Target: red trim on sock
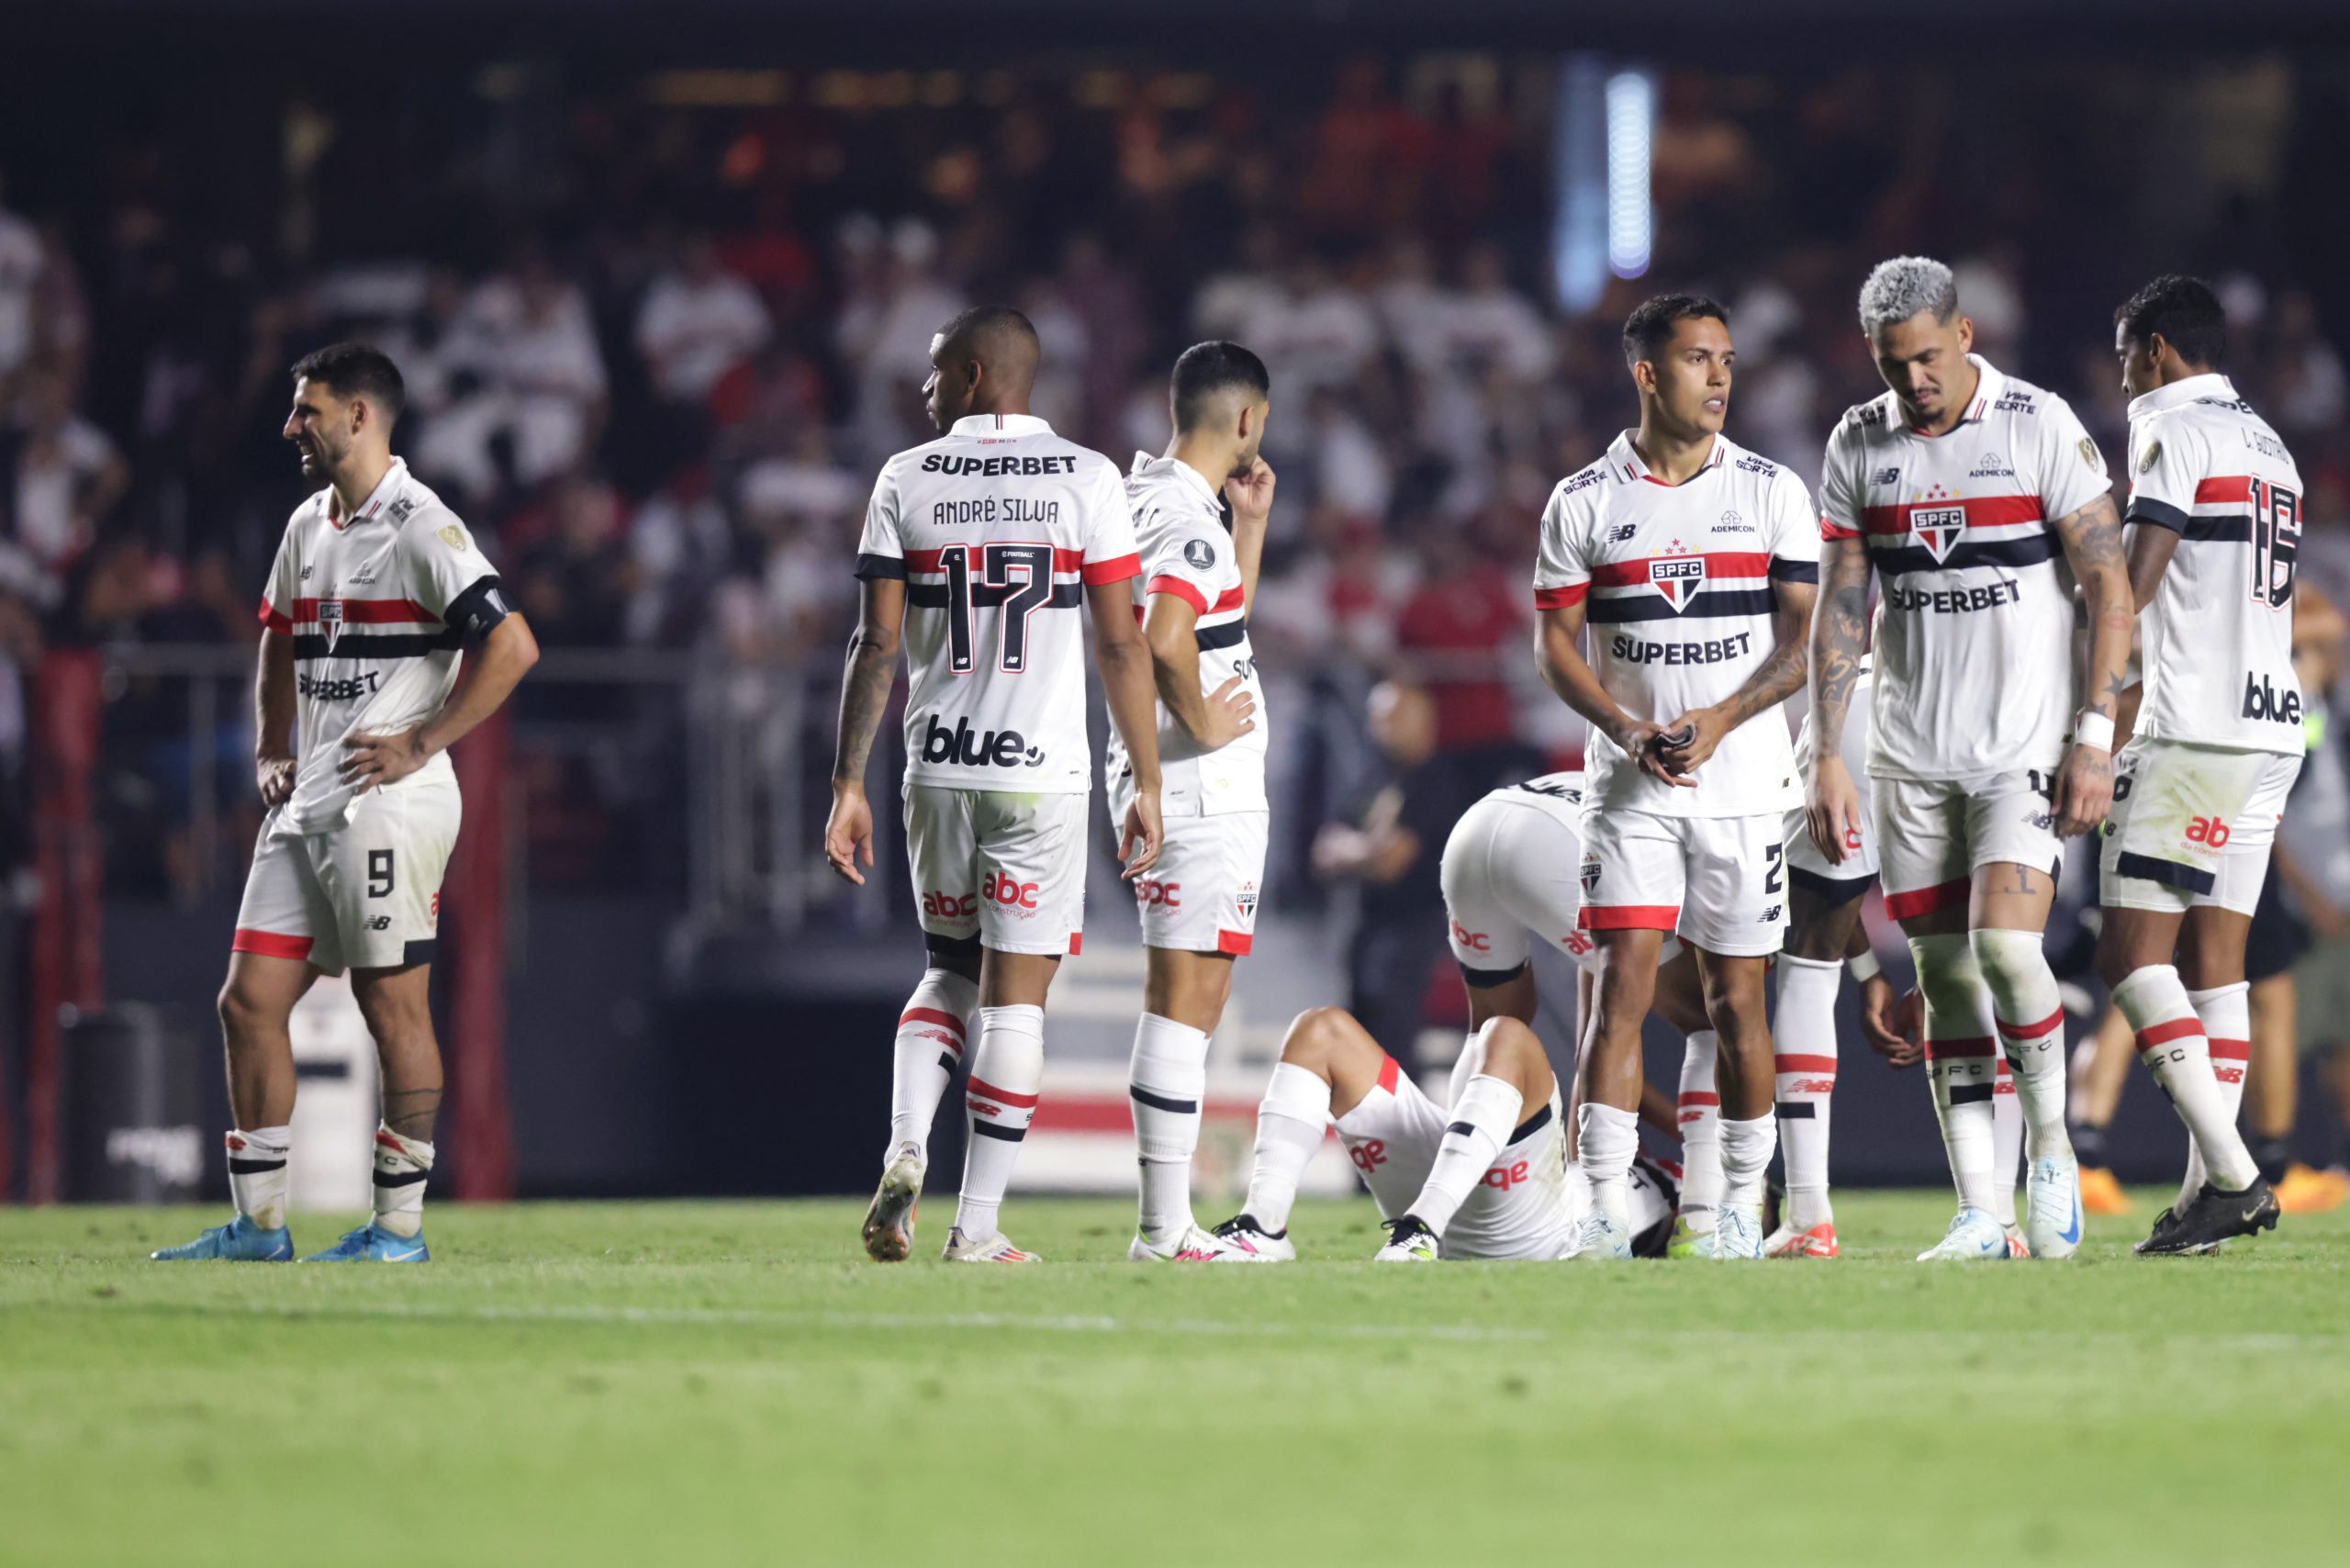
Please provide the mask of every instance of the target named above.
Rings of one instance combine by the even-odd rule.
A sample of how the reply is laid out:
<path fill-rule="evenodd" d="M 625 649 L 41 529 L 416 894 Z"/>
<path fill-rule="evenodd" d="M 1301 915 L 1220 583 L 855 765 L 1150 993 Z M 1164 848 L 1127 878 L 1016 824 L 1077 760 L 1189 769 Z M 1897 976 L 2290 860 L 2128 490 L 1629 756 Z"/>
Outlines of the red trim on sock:
<path fill-rule="evenodd" d="M 1997 1077 L 2001 1080 L 2009 1080 L 2011 1076 L 2011 1069 L 2009 1061 L 2005 1056 L 2001 1056 L 1997 1064 Z"/>
<path fill-rule="evenodd" d="M 951 1029 L 957 1036 L 958 1047 L 966 1034 L 966 1027 L 962 1020 L 944 1011 L 923 1007 L 910 1007 L 901 1014 L 899 1024 L 901 1029 L 911 1024 L 929 1024 Z"/>
<path fill-rule="evenodd" d="M 1774 1070 L 1779 1073 L 1791 1073 L 1795 1072 L 1833 1075 L 1837 1071 L 1838 1059 L 1835 1056 L 1805 1054 L 1776 1054 L 1774 1058 Z"/>
<path fill-rule="evenodd" d="M 1680 910 L 1679 906 L 1584 906 L 1578 912 L 1578 928 L 1589 930 L 1653 929 L 1670 932 L 1676 928 Z"/>
<path fill-rule="evenodd" d="M 2211 1038 L 2208 1043 L 2210 1058 L 2214 1060 L 2248 1061 L 2250 1043 L 2248 1039 L 2232 1039 Z"/>
<path fill-rule="evenodd" d="M 1684 1106 L 1695 1105 L 1701 1106 L 1719 1105 L 1718 1092 L 1684 1091 L 1678 1096 L 1677 1104 Z"/>
<path fill-rule="evenodd" d="M 1908 921 L 1965 900 L 1971 886 L 1971 879 L 1964 877 L 1928 888 L 1898 892 L 1887 890 L 1883 897 L 1887 916 L 1898 922 Z"/>
<path fill-rule="evenodd" d="M 2023 1039 L 2036 1039 L 2043 1036 L 2062 1024 L 2065 1010 L 2061 1004 L 2049 1016 L 2035 1024 L 2024 1025 L 2010 1025 L 2003 1021 L 1998 1022 L 1998 1026 L 2002 1035 L 2011 1038 Z"/>
<path fill-rule="evenodd" d="M 1377 1083 L 1379 1088 L 1393 1093 L 1400 1081 L 1400 1066 L 1392 1056 L 1382 1055 L 1382 1062 Z"/>
<path fill-rule="evenodd" d="M 1246 956 L 1250 953 L 1252 943 L 1252 935 L 1225 930 L 1219 928 L 1217 950 L 1220 954 L 1231 956 Z"/>
<path fill-rule="evenodd" d="M 1039 1096 L 1035 1093 L 1023 1094 L 1000 1090 L 971 1075 L 967 1081 L 967 1099 L 982 1098 L 993 1101 L 1008 1107 L 1032 1109 L 1037 1105 Z"/>
<path fill-rule="evenodd" d="M 238 927 L 234 933 L 231 952 L 244 952 L 270 958 L 299 960 L 308 958 L 314 946 L 313 938 Z"/>
<path fill-rule="evenodd" d="M 1930 1037 L 1923 1043 L 1927 1061 L 1989 1058 L 1998 1055 L 1996 1041 L 1986 1036 L 1949 1039 L 1936 1039 Z"/>
<path fill-rule="evenodd" d="M 2136 1033 L 2136 1048 L 2142 1055 L 2151 1047 L 2185 1036 L 2202 1034 L 2202 1025 L 2198 1017 L 2189 1016 L 2156 1024 Z"/>

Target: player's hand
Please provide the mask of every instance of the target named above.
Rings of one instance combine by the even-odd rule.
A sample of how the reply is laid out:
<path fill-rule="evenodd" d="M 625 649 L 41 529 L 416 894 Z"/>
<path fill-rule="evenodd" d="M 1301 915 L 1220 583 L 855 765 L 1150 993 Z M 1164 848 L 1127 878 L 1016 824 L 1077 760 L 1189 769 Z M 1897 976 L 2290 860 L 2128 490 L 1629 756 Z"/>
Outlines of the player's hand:
<path fill-rule="evenodd" d="M 1633 759 L 1641 772 L 1651 778 L 1674 787 L 1695 787 L 1695 779 L 1680 777 L 1666 761 L 1660 749 L 1659 742 L 1663 733 L 1663 726 L 1646 721 L 1625 717 L 1607 732 L 1609 737 Z"/>
<path fill-rule="evenodd" d="M 2053 805 L 2058 836 L 2068 837 L 2095 832 L 2104 821 L 2111 806 L 2113 786 L 2111 755 L 2102 748 L 2076 744 L 2069 749 L 2057 773 Z"/>
<path fill-rule="evenodd" d="M 1807 792 L 1807 820 L 1812 844 L 1831 865 L 1841 865 L 1847 857 L 1851 846 L 1858 843 L 1862 830 L 1860 796 L 1841 757 L 1830 756 L 1816 760 Z"/>
<path fill-rule="evenodd" d="M 1124 866 L 1123 879 L 1131 881 L 1153 868 L 1157 863 L 1164 841 L 1158 796 L 1155 791 L 1137 792 L 1126 810 L 1122 825 L 1119 857 Z"/>
<path fill-rule="evenodd" d="M 1242 525 L 1261 527 L 1266 523 L 1274 495 L 1276 476 L 1270 465 L 1260 456 L 1255 459 L 1247 474 L 1225 480 L 1224 494 L 1233 509 L 1236 528 Z"/>
<path fill-rule="evenodd" d="M 1694 776 L 1700 766 L 1708 759 L 1729 731 L 1717 709 L 1706 708 L 1685 712 L 1663 727 L 1656 745 L 1665 764 L 1677 773 Z M 1686 734 L 1685 741 L 1677 738 Z"/>
<path fill-rule="evenodd" d="M 1203 734 L 1198 737 L 1203 750 L 1217 750 L 1254 730 L 1255 698 L 1245 687 L 1243 678 L 1236 674 L 1206 696 L 1206 714 Z"/>
<path fill-rule="evenodd" d="M 343 741 L 344 754 L 341 767 L 341 782 L 356 786 L 357 794 L 395 782 L 418 771 L 430 758 L 421 743 L 421 730 L 413 730 L 397 734 L 353 734 Z"/>
<path fill-rule="evenodd" d="M 1889 993 L 1890 986 L 1881 975 L 1863 987 L 1862 1019 L 1863 1034 L 1871 1047 L 1892 1067 L 1899 1069 L 1914 1066 L 1924 1059 L 1922 996 L 1915 988 L 1906 991 L 1886 1014 L 1871 1007 L 1870 988 L 1880 985 Z"/>
<path fill-rule="evenodd" d="M 274 808 L 291 797 L 297 777 L 297 764 L 293 758 L 266 758 L 258 761 L 256 777 L 260 798 L 265 808 Z"/>
<path fill-rule="evenodd" d="M 863 886 L 867 878 L 856 868 L 859 859 L 867 868 L 874 865 L 872 816 L 869 803 L 862 789 L 835 785 L 833 803 L 824 830 L 824 848 L 826 859 L 834 872 L 853 885 Z"/>

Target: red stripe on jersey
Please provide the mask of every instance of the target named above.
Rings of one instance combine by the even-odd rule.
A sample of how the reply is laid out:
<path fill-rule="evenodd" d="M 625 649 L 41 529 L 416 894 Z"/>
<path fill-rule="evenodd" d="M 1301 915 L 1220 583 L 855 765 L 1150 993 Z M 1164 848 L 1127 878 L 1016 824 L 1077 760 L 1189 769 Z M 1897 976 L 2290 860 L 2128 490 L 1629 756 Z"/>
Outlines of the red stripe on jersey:
<path fill-rule="evenodd" d="M 1933 887 L 1901 892 L 1886 891 L 1883 899 L 1887 915 L 1897 922 L 1909 920 L 1966 900 L 1971 885 L 1969 878 L 1960 878 Z"/>
<path fill-rule="evenodd" d="M 1652 559 L 1700 560 L 1705 563 L 1707 578 L 1762 577 L 1768 575 L 1770 555 L 1761 553 L 1734 552 L 1730 553 L 1708 553 L 1603 563 L 1592 568 L 1592 584 L 1606 588 L 1645 587 L 1651 583 L 1651 566 Z"/>
<path fill-rule="evenodd" d="M 1996 1043 L 1991 1037 L 1970 1037 L 1948 1039 L 1929 1038 L 1923 1043 L 1927 1060 L 1962 1059 L 1989 1058 L 1996 1054 Z"/>
<path fill-rule="evenodd" d="M 1779 1073 L 1810 1073 L 1833 1075 L 1837 1070 L 1837 1057 L 1806 1054 L 1775 1054 L 1774 1058 L 1774 1070 Z"/>
<path fill-rule="evenodd" d="M 1102 561 L 1084 562 L 1080 568 L 1082 580 L 1088 586 L 1103 586 L 1125 581 L 1142 574 L 1138 554 L 1130 554 Z M 1063 552 L 1056 551 L 1057 563 Z"/>
<path fill-rule="evenodd" d="M 1229 956 L 1248 956 L 1251 951 L 1252 938 L 1250 935 L 1219 928 L 1217 948 L 1219 954 Z"/>
<path fill-rule="evenodd" d="M 1382 1060 L 1377 1082 L 1378 1087 L 1392 1093 L 1395 1091 L 1400 1081 L 1400 1067 L 1393 1057 L 1382 1054 Z"/>
<path fill-rule="evenodd" d="M 966 1036 L 966 1027 L 963 1020 L 951 1014 L 940 1010 L 922 1007 L 910 1007 L 901 1015 L 900 1028 L 911 1024 L 919 1023 L 934 1025 L 951 1030 L 959 1042 Z"/>
<path fill-rule="evenodd" d="M 1863 508 L 1863 526 L 1870 535 L 1904 534 L 1910 531 L 1909 516 L 1914 510 L 1944 509 L 1955 505 L 1963 508 L 1969 526 L 1986 527 L 2032 523 L 2042 521 L 2042 509 L 2037 496 L 1991 496 Z"/>
<path fill-rule="evenodd" d="M 1650 929 L 1671 931 L 1676 928 L 1680 906 L 1598 906 L 1585 905 L 1578 911 L 1578 926 L 1583 929 L 1598 930 Z"/>
<path fill-rule="evenodd" d="M 1181 599 L 1191 604 L 1197 615 L 1204 616 L 1210 612 L 1209 604 L 1204 595 L 1192 584 L 1180 577 L 1169 574 L 1151 577 L 1146 586 L 1146 595 L 1166 594 Z"/>
<path fill-rule="evenodd" d="M 1571 608 L 1583 601 L 1591 584 L 1585 582 L 1548 588 L 1536 588 L 1535 602 L 1538 611 Z"/>
<path fill-rule="evenodd" d="M 980 1098 L 990 1100 L 1009 1107 L 1033 1109 L 1038 1103 L 1038 1095 L 1034 1093 L 1018 1093 L 999 1090 L 974 1076 L 967 1079 L 967 1098 Z"/>
<path fill-rule="evenodd" d="M 2249 503 L 2253 480 L 2248 476 L 2206 477 L 2199 483 L 2194 499 L 2196 503 Z"/>
<path fill-rule="evenodd" d="M 284 633 L 290 633 L 293 625 L 292 619 L 276 610 L 264 597 L 260 605 L 257 620 L 269 629 Z"/>
<path fill-rule="evenodd" d="M 2209 1057 L 2214 1060 L 2249 1061 L 2249 1039 L 2228 1039 L 2213 1038 L 2209 1040 Z"/>
<path fill-rule="evenodd" d="M 908 571 L 940 572 L 944 570 L 942 557 L 946 549 L 954 548 L 971 550 L 984 549 L 982 544 L 964 544 L 932 549 L 905 551 L 903 560 Z M 1084 568 L 1082 550 L 1055 547 L 1053 551 L 1053 572 L 1059 574 L 1078 573 Z"/>
<path fill-rule="evenodd" d="M 2135 1037 L 2137 1049 L 2142 1053 L 2152 1047 L 2183 1036 L 2202 1034 L 2202 1026 L 2199 1018 L 2190 1016 L 2157 1024 L 2137 1033 Z"/>
<path fill-rule="evenodd" d="M 234 933 L 231 950 L 270 958 L 299 960 L 308 958 L 314 945 L 312 938 L 238 927 Z"/>
<path fill-rule="evenodd" d="M 1842 526 L 1823 516 L 1819 521 L 1819 534 L 1824 541 L 1832 541 L 1861 537 L 1861 530 Z"/>
<path fill-rule="evenodd" d="M 317 622 L 321 602 L 340 602 L 341 621 L 346 624 L 424 623 L 439 624 L 441 618 L 416 600 L 406 599 L 347 599 L 324 600 L 316 598 L 296 599 L 292 618 L 295 622 Z"/>
<path fill-rule="evenodd" d="M 1234 587 L 1225 590 L 1208 609 L 1207 614 L 1217 614 L 1246 609 L 1246 592 L 1243 587 Z"/>

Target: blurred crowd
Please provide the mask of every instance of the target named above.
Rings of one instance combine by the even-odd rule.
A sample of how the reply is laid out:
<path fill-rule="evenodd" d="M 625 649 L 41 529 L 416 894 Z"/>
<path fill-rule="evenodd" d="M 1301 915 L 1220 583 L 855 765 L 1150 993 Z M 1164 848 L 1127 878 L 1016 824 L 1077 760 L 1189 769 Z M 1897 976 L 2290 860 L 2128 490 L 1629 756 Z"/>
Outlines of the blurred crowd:
<path fill-rule="evenodd" d="M 527 66 L 404 86 L 409 98 L 364 116 L 296 98 L 203 137 L 125 119 L 39 196 L 0 196 L 0 769 L 23 771 L 22 672 L 50 645 L 250 644 L 258 588 L 301 482 L 278 436 L 296 357 L 346 335 L 379 342 L 406 373 L 411 406 L 396 444 L 479 532 L 547 648 L 684 656 L 814 695 L 811 730 L 768 749 L 820 783 L 826 693 L 856 599 L 847 566 L 874 467 L 928 433 L 918 398 L 930 333 L 966 302 L 1008 298 L 1030 313 L 1046 346 L 1037 411 L 1119 461 L 1166 443 L 1165 370 L 1189 342 L 1232 336 L 1271 365 L 1275 411 L 1264 449 L 1281 482 L 1253 632 L 1269 670 L 1283 671 L 1285 898 L 1316 899 L 1313 834 L 1384 777 L 1366 698 L 1387 677 L 1431 692 L 1434 751 L 1474 783 L 1572 756 L 1581 729 L 1535 682 L 1527 647 L 1534 525 L 1548 491 L 1635 415 L 1617 340 L 1628 307 L 1657 288 L 1707 291 L 1729 306 L 1740 358 L 1733 434 L 1810 476 L 1835 416 L 1878 390 L 1853 318 L 1857 283 L 1879 257 L 1920 249 L 1951 261 L 1987 356 L 2071 398 L 2110 455 L 2124 428 L 2109 311 L 2149 271 L 2190 266 L 2221 279 L 2232 310 L 2236 382 L 2292 443 L 2311 481 L 2309 569 L 2347 590 L 2345 374 L 2311 286 L 2254 190 L 2223 224 L 2150 225 L 2127 105 L 2051 94 L 2025 70 L 1886 84 L 1863 70 L 1803 80 L 1667 73 L 1653 141 L 1656 256 L 1579 313 L 1557 306 L 1553 62 L 1454 56 L 1337 62 L 1316 80 L 1075 69 L 778 75 L 682 73 L 587 89 Z M 532 873 L 592 879 L 662 859 L 643 822 L 676 810 L 671 775 L 638 764 L 675 748 L 676 704 L 547 678 L 524 688 L 520 722 L 576 739 L 533 762 Z M 116 807 L 152 824 L 114 860 L 116 880 L 193 875 L 169 823 L 196 783 L 186 703 L 134 680 L 108 733 Z M 249 797 L 239 680 L 211 741 L 223 802 Z M 276 170 L 227 192 L 207 170 Z"/>

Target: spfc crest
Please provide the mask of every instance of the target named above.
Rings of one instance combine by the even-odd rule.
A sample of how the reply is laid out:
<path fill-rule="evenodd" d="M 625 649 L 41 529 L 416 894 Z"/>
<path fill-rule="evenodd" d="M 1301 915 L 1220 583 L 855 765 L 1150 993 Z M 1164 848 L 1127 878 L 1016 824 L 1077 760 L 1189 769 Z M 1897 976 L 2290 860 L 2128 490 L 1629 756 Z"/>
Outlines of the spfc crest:
<path fill-rule="evenodd" d="M 1253 882 L 1243 882 L 1236 896 L 1236 903 L 1238 913 L 1243 923 L 1252 924 L 1259 902 L 1258 890 Z"/>
<path fill-rule="evenodd" d="M 1703 584 L 1706 577 L 1706 564 L 1703 556 L 1691 554 L 1651 558 L 1649 565 L 1650 581 L 1676 613 L 1684 610 Z"/>
<path fill-rule="evenodd" d="M 1910 526 L 1924 547 L 1937 563 L 1943 562 L 1966 529 L 1966 514 L 1963 505 L 1914 508 L 1909 515 Z"/>
<path fill-rule="evenodd" d="M 329 655 L 332 655 L 344 622 L 344 604 L 340 599 L 323 599 L 317 603 L 317 617 L 324 636 Z"/>
<path fill-rule="evenodd" d="M 1587 854 L 1582 862 L 1581 874 L 1582 886 L 1586 896 L 1595 892 L 1601 877 L 1602 868 L 1600 858 L 1595 854 Z"/>

